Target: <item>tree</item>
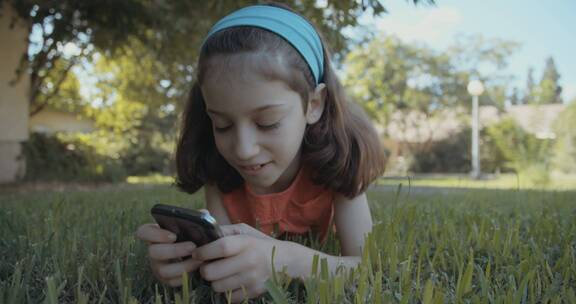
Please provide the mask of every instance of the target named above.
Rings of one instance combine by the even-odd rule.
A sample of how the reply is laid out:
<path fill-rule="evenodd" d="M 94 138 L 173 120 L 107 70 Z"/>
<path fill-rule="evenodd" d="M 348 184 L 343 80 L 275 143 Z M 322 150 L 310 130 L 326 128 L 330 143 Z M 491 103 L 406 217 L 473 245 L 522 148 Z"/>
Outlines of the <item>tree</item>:
<path fill-rule="evenodd" d="M 526 87 L 524 94 L 523 100 L 523 104 L 533 104 L 534 102 L 534 97 L 535 83 L 533 75 L 534 70 L 531 66 L 528 70 L 527 74 Z"/>
<path fill-rule="evenodd" d="M 485 93 L 480 96 L 479 101 L 481 105 L 495 105 L 499 110 L 504 110 L 506 99 L 510 98 L 507 93 L 509 85 L 513 78 L 506 70 L 510 56 L 520 47 L 519 43 L 497 38 L 487 38 L 480 35 L 459 35 L 452 46 L 448 47 L 447 52 L 451 58 L 451 62 L 455 69 L 464 75 L 481 80 L 485 88 Z M 470 107 L 471 103 L 466 103 L 466 108 Z M 464 79 L 466 84 L 469 79 Z"/>
<path fill-rule="evenodd" d="M 92 109 L 88 114 L 96 123 L 98 133 L 92 134 L 94 142 L 105 140 L 108 148 L 100 152 L 123 160 L 125 168 L 129 174 L 145 174 L 149 172 L 160 172 L 167 173 L 170 169 L 170 155 L 173 150 L 176 137 L 175 126 L 177 119 L 178 107 L 180 107 L 187 91 L 183 88 L 177 88 L 170 80 L 157 78 L 161 75 L 170 74 L 164 69 L 171 68 L 154 59 L 154 54 L 150 53 L 138 40 L 133 39 L 123 52 L 113 58 L 101 57 L 95 60 L 95 69 L 94 74 L 100 78 L 97 83 L 98 93 L 93 98 L 103 101 L 100 106 Z"/>
<path fill-rule="evenodd" d="M 545 104 L 562 103 L 561 93 L 563 88 L 559 84 L 560 75 L 558 72 L 552 57 L 548 57 L 546 61 L 545 67 L 543 73 L 542 78 L 536 90 L 534 95 L 535 103 L 540 104 Z"/>
<path fill-rule="evenodd" d="M 470 104 L 466 86 L 472 75 L 481 76 L 479 66 L 495 66 L 489 71 L 490 77 L 482 77 L 487 87 L 489 99 L 503 104 L 505 99 L 504 87 L 509 78 L 500 72 L 505 68 L 508 57 L 516 47 L 516 43 L 497 40 L 486 40 L 480 37 L 466 37 L 444 52 L 437 52 L 426 47 L 407 44 L 392 36 L 381 36 L 368 43 L 362 44 L 350 52 L 345 61 L 346 71 L 344 82 L 352 95 L 379 124 L 385 125 L 391 120 L 394 113 L 418 113 L 429 119 L 446 110 L 461 107 L 468 108 Z M 405 120 L 405 127 L 410 129 L 419 128 L 413 124 L 419 121 Z M 430 140 L 434 130 L 427 130 Z M 426 119 L 419 122 L 425 123 Z"/>
<path fill-rule="evenodd" d="M 408 44 L 393 36 L 382 35 L 371 40 L 361 43 L 348 54 L 344 61 L 345 71 L 343 81 L 352 99 L 360 104 L 382 129 L 386 138 L 395 138 L 395 143 L 389 147 L 393 156 L 421 157 L 434 150 L 434 141 L 439 135 L 436 126 L 446 119 L 455 120 L 457 124 L 467 124 L 469 119 L 462 121 L 471 108 L 471 98 L 466 89 L 468 83 L 472 76 L 482 79 L 486 87 L 486 92 L 479 101 L 483 103 L 491 103 L 503 108 L 506 97 L 506 87 L 510 78 L 504 71 L 510 54 L 517 48 L 517 43 L 494 39 L 489 40 L 478 36 L 460 37 L 453 46 L 444 51 L 435 51 L 423 45 Z M 427 170 L 433 167 L 426 165 L 431 161 L 435 162 L 439 159 L 428 158 L 414 161 L 419 170 Z M 459 166 L 453 170 L 460 170 L 465 167 Z M 453 145 L 465 144 L 461 142 Z"/>
<path fill-rule="evenodd" d="M 120 45 L 125 38 L 135 34 L 146 28 L 151 28 L 154 23 L 155 16 L 141 3 L 137 1 L 108 1 L 104 2 L 94 1 L 47 1 L 10 1 L 10 5 L 14 7 L 21 18 L 27 20 L 30 25 L 29 46 L 28 52 L 22 55 L 20 67 L 17 72 L 16 82 L 23 77 L 30 77 L 30 89 L 29 98 L 31 115 L 36 114 L 52 102 L 53 98 L 59 96 L 61 85 L 67 79 L 73 67 L 80 63 L 81 59 L 88 58 L 91 53 L 97 49 L 113 51 L 115 46 Z M 75 48 L 76 52 L 67 52 L 71 47 Z M 57 66 L 61 67 L 55 70 Z"/>
<path fill-rule="evenodd" d="M 22 56 L 18 78 L 31 76 L 30 114 L 34 115 L 46 107 L 71 108 L 95 121 L 98 130 L 91 134 L 77 135 L 80 141 L 92 147 L 97 154 L 122 161 L 130 174 L 141 174 L 145 171 L 166 171 L 175 138 L 174 126 L 181 106 L 195 75 L 195 64 L 201 42 L 214 22 L 235 9 L 261 1 L 190 1 L 186 0 L 160 1 L 129 0 L 123 1 L 46 1 L 10 1 L 22 17 L 30 22 L 30 51 Z M 386 11 L 379 1 L 340 0 L 327 2 L 322 8 L 316 1 L 282 1 L 314 22 L 330 44 L 336 58 L 347 52 L 348 44 L 341 32 L 344 27 L 357 25 L 357 17 L 366 12 L 378 15 Z M 97 90 L 89 95 L 79 94 L 77 72 L 97 78 Z M 433 1 L 411 0 L 416 4 Z"/>
<path fill-rule="evenodd" d="M 518 88 L 516 87 L 514 87 L 510 96 L 510 105 L 520 105 L 522 102 L 518 95 Z"/>
<path fill-rule="evenodd" d="M 118 1 L 98 1 L 94 0 L 78 1 L 67 0 L 61 1 L 42 0 L 38 1 L 14 0 L 10 1 L 0 0 L 0 5 L 7 2 L 15 8 L 20 17 L 28 21 L 30 25 L 30 49 L 22 58 L 15 82 L 26 75 L 31 76 L 30 98 L 30 114 L 34 115 L 51 103 L 58 103 L 55 99 L 59 94 L 60 86 L 66 79 L 73 68 L 85 60 L 90 60 L 95 52 L 109 55 L 121 50 L 131 37 L 137 39 L 155 55 L 157 59 L 167 65 L 177 64 L 185 66 L 183 74 L 191 74 L 190 67 L 204 35 L 215 21 L 233 10 L 260 1 L 189 1 L 185 0 L 161 1 L 128 0 Z M 367 1 L 351 0 L 329 1 L 325 7 L 319 7 L 315 1 L 282 1 L 309 18 L 318 25 L 338 55 L 346 50 L 346 41 L 340 30 L 347 26 L 356 26 L 358 16 L 368 9 L 376 16 L 386 11 L 379 1 L 373 0 Z M 63 66 L 58 73 L 50 72 L 55 65 Z M 74 47 L 77 52 L 70 54 L 65 51 Z M 412 0 L 416 5 L 423 0 Z M 52 74 L 49 80 L 47 74 Z"/>

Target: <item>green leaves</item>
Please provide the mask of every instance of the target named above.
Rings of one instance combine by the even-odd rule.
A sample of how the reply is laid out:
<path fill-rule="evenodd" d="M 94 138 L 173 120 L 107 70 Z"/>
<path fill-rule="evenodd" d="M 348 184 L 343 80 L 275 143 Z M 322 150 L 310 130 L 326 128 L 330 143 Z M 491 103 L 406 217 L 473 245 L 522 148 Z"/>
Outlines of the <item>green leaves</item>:
<path fill-rule="evenodd" d="M 433 127 L 426 125 L 432 118 L 443 119 L 442 115 L 446 110 L 463 109 L 469 108 L 470 98 L 466 90 L 466 85 L 472 76 L 483 78 L 487 88 L 486 101 L 503 107 L 506 96 L 505 91 L 508 75 L 502 74 L 509 57 L 517 48 L 517 44 L 508 41 L 490 40 L 477 36 L 464 37 L 445 51 L 433 50 L 425 46 L 406 43 L 397 37 L 381 34 L 372 40 L 356 46 L 346 57 L 343 63 L 345 68 L 344 84 L 348 89 L 354 101 L 362 105 L 369 115 L 397 140 L 415 142 L 426 142 L 432 136 L 420 138 L 408 137 L 407 130 L 416 130 L 423 134 L 433 134 Z M 478 71 L 478 65 L 494 67 L 484 78 Z"/>
<path fill-rule="evenodd" d="M 67 79 L 74 76 L 72 68 L 87 65 L 96 53 L 108 57 L 130 54 L 131 45 L 136 42 L 144 47 L 146 55 L 152 57 L 165 70 L 160 79 L 183 79 L 191 74 L 191 65 L 196 61 L 201 42 L 210 28 L 218 19 L 235 10 L 260 1 L 189 1 L 185 0 L 167 1 L 151 1 L 127 0 L 123 1 L 12 1 L 7 4 L 13 6 L 20 17 L 30 24 L 30 52 L 24 53 L 17 79 L 22 79 L 28 69 L 31 77 L 31 91 L 30 102 L 34 114 L 56 99 L 60 99 L 59 94 Z M 301 1 L 286 1 L 287 4 L 316 24 L 327 39 L 332 50 L 342 55 L 347 49 L 347 42 L 341 31 L 344 27 L 357 25 L 359 16 L 371 7 L 374 16 L 386 11 L 379 1 L 338 0 L 326 2 L 326 7 L 319 7 L 315 2 Z M 66 51 L 66 46 L 74 46 L 75 52 Z M 329 19 L 325 13 L 328 9 L 331 13 Z"/>
<path fill-rule="evenodd" d="M 576 98 L 574 98 L 559 115 L 553 126 L 554 131 L 557 135 L 557 139 L 554 148 L 554 153 L 553 162 L 559 170 L 566 173 L 571 172 L 576 172 L 576 130 L 574 127 L 574 121 L 576 121 Z"/>
<path fill-rule="evenodd" d="M 552 151 L 553 143 L 550 139 L 539 139 L 534 135 L 527 132 L 510 117 L 508 117 L 486 128 L 487 137 L 493 142 L 499 153 L 503 155 L 507 161 L 507 167 L 513 169 L 517 172 L 533 179 L 535 184 L 546 184 L 549 180 L 549 172 L 551 160 L 550 155 Z M 534 112 L 533 117 L 528 117 L 529 121 L 537 121 L 538 112 Z"/>

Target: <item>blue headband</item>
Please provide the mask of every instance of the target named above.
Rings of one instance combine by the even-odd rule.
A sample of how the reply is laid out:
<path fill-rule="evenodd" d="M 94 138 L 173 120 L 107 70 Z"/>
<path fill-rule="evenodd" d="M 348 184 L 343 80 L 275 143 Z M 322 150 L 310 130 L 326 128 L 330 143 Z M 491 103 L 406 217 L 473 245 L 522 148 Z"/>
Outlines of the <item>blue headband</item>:
<path fill-rule="evenodd" d="M 203 44 L 215 33 L 224 29 L 241 26 L 252 26 L 262 28 L 270 31 L 282 37 L 286 40 L 300 53 L 307 63 L 314 77 L 317 85 L 321 81 L 324 65 L 322 44 L 319 36 L 311 24 L 300 16 L 287 10 L 278 7 L 259 5 L 255 5 L 240 9 L 228 15 L 216 23 L 209 32 Z"/>

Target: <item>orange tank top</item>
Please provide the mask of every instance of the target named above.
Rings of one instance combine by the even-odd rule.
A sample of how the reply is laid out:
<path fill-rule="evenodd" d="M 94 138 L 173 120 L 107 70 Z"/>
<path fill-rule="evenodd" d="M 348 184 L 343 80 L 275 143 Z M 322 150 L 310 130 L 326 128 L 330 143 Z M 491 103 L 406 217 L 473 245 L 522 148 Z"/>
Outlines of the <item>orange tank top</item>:
<path fill-rule="evenodd" d="M 282 192 L 262 195 L 254 193 L 246 183 L 231 192 L 222 194 L 222 202 L 226 210 L 231 223 L 245 223 L 252 226 L 269 235 L 277 236 L 285 234 L 306 234 L 310 232 L 318 236 L 321 241 L 325 240 L 333 218 L 333 204 L 335 196 L 333 191 L 313 183 L 307 170 L 301 168 L 290 186 Z"/>

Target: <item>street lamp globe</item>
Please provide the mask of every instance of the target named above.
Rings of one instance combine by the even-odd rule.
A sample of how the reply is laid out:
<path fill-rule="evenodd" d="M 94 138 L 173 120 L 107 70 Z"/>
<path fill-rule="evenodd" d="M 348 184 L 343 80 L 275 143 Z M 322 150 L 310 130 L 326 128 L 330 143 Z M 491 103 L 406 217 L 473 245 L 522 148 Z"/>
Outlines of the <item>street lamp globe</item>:
<path fill-rule="evenodd" d="M 467 86 L 467 89 L 468 93 L 474 96 L 478 96 L 482 94 L 484 91 L 484 87 L 481 81 L 477 80 L 471 80 Z"/>

